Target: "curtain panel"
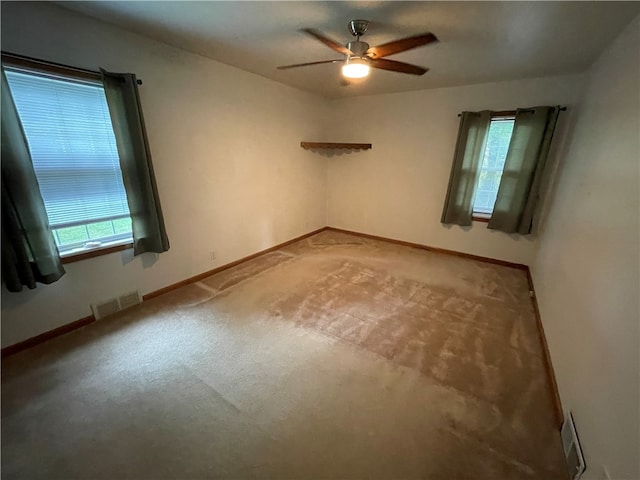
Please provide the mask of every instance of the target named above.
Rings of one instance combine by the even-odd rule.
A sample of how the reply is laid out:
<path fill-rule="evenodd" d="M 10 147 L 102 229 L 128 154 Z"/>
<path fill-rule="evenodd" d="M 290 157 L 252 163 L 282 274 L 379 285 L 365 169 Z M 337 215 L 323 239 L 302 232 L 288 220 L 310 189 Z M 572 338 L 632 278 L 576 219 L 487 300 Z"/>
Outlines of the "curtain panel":
<path fill-rule="evenodd" d="M 468 226 L 472 224 L 472 218 L 473 202 L 481 166 L 483 155 L 486 145 L 491 119 L 491 111 L 483 111 L 479 112 L 462 112 L 449 183 L 441 219 L 442 224 L 455 224 L 463 226 Z"/>
<path fill-rule="evenodd" d="M 509 146 L 492 216 L 488 224 L 488 228 L 510 233 L 530 234 L 541 196 L 544 191 L 543 179 L 549 152 L 559 113 L 559 107 L 544 106 L 517 110 L 512 136 Z"/>
<path fill-rule="evenodd" d="M 2 278 L 8 290 L 12 292 L 19 292 L 26 286 L 31 289 L 36 288 L 36 282 L 47 284 L 55 282 L 65 274 L 55 242 L 39 187 L 25 135 L 3 69 L 2 74 L 1 103 L 1 130 L 2 152 L 1 181 L 2 218 L 1 223 L 2 237 Z"/>
<path fill-rule="evenodd" d="M 136 75 L 128 73 L 112 73 L 101 69 L 102 77 L 118 150 L 122 174 L 132 221 L 134 244 L 134 255 L 149 252 L 163 253 L 170 247 L 162 213 L 144 121 L 137 84 Z"/>

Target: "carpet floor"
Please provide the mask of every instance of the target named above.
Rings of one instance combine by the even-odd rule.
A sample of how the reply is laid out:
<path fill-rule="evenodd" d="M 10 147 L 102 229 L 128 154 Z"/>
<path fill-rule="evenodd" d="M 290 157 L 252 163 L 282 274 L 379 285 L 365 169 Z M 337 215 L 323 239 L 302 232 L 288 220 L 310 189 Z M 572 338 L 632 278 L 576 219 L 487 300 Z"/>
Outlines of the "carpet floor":
<path fill-rule="evenodd" d="M 100 479 L 313 478 L 566 479 L 559 435 L 554 426 L 552 401 L 525 272 L 509 268 L 330 231 L 323 232 L 159 297 L 3 360 L 2 376 L 2 478 Z"/>

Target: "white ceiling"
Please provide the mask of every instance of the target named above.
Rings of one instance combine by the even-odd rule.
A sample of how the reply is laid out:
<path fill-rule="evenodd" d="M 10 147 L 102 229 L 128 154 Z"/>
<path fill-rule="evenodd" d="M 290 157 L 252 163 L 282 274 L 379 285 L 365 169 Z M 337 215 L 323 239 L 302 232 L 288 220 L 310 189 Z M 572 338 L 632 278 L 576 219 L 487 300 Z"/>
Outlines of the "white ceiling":
<path fill-rule="evenodd" d="M 599 54 L 640 11 L 640 2 L 427 2 L 363 1 L 341 2 L 327 1 L 267 2 L 104 1 L 100 2 L 60 2 L 64 7 L 87 14 L 155 39 L 294 87 L 330 97 L 387 93 L 579 72 L 586 70 Z M 337 58 L 341 56 L 319 42 L 297 31 L 305 27 L 317 29 L 342 44 L 353 39 L 347 30 L 347 21 L 361 18 L 371 21 L 369 32 L 361 39 L 373 46 L 403 37 L 432 31 L 441 41 L 387 58 L 431 68 L 429 72 L 420 77 L 375 69 L 366 81 L 346 87 L 339 85 L 339 64 L 327 64 L 280 71 L 275 66 Z"/>

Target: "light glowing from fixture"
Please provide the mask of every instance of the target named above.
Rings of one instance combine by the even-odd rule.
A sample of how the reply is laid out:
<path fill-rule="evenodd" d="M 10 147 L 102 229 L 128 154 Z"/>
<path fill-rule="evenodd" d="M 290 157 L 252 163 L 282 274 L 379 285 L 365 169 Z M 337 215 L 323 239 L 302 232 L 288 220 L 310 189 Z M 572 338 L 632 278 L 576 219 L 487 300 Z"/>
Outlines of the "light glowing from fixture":
<path fill-rule="evenodd" d="M 361 58 L 355 57 L 347 59 L 346 63 L 342 66 L 342 75 L 347 78 L 355 78 L 353 79 L 363 78 L 368 76 L 370 72 L 370 68 L 366 61 Z"/>

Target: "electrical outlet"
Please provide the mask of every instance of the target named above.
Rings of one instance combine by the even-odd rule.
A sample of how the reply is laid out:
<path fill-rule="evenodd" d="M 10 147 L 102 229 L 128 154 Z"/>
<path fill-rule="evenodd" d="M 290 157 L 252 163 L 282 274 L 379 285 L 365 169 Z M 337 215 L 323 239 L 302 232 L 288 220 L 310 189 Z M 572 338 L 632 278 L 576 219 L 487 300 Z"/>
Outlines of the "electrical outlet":
<path fill-rule="evenodd" d="M 216 255 L 215 251 L 210 251 L 210 259 L 213 260 L 211 261 L 216 260 Z"/>
<path fill-rule="evenodd" d="M 600 476 L 601 480 L 611 480 L 607 467 L 605 465 L 601 465 L 601 474 Z"/>

